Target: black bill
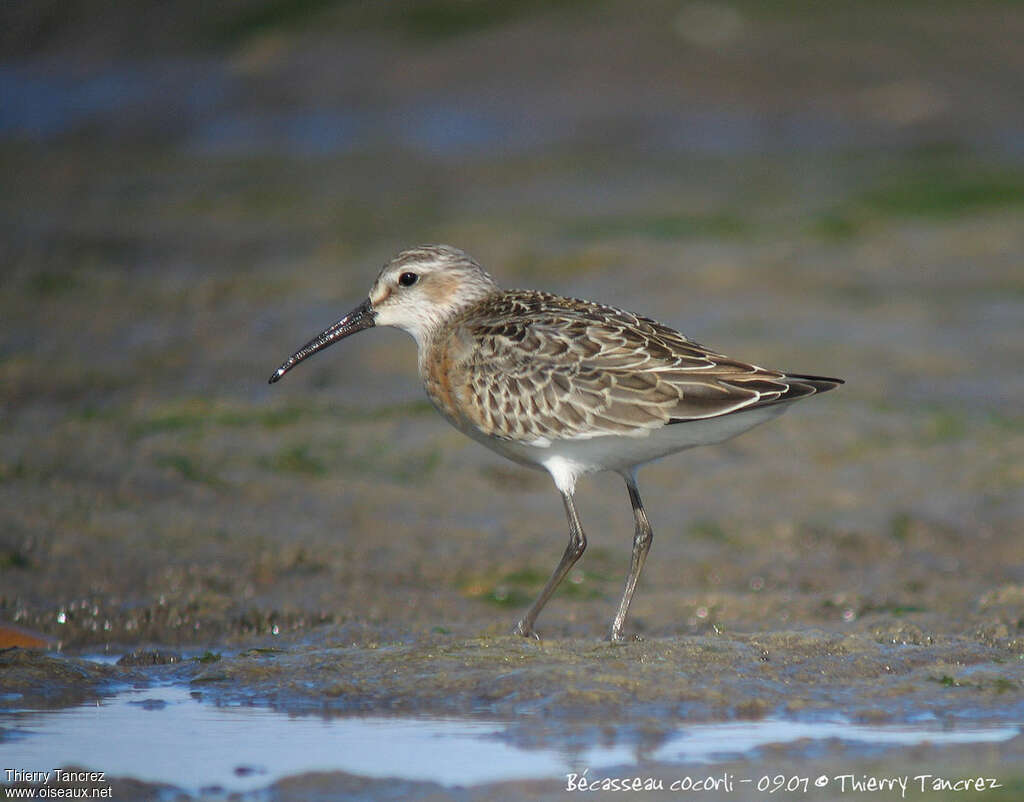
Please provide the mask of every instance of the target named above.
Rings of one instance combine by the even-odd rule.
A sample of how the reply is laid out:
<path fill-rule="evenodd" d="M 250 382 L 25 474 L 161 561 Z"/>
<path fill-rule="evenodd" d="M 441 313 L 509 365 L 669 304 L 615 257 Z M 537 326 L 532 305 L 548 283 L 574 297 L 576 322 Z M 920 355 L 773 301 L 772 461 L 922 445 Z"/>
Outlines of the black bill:
<path fill-rule="evenodd" d="M 279 367 L 270 377 L 269 383 L 275 383 L 286 373 L 301 361 L 332 344 L 358 331 L 374 326 L 374 313 L 369 298 L 349 313 L 300 348 Z"/>

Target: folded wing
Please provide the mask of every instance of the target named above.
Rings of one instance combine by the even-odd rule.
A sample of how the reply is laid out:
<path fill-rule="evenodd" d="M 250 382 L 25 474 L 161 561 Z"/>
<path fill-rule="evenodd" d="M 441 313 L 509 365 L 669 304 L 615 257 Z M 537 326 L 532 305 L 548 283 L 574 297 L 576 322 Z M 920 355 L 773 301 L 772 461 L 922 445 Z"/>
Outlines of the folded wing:
<path fill-rule="evenodd" d="M 713 417 L 763 405 L 787 402 L 835 388 L 842 380 L 771 371 L 718 354 L 655 321 L 616 308 L 535 292 L 507 292 L 459 323 L 459 335 L 469 346 L 456 374 L 463 408 L 477 427 L 488 434 L 510 440 L 530 442 L 616 435 L 639 435 L 662 426 Z"/>

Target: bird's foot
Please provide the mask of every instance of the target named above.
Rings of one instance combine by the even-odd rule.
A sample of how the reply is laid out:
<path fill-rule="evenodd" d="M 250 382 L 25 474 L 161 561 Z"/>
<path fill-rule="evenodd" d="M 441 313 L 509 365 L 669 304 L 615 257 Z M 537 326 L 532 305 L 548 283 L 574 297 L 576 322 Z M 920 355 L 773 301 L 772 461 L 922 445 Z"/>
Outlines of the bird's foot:
<path fill-rule="evenodd" d="M 513 629 L 511 634 L 527 638 L 531 638 L 539 641 L 540 639 L 539 634 L 533 629 L 532 625 L 528 624 L 525 619 L 519 621 Z"/>
<path fill-rule="evenodd" d="M 608 641 L 615 644 L 620 644 L 636 642 L 640 642 L 644 639 L 638 634 L 626 635 L 620 630 L 613 630 L 608 637 Z"/>

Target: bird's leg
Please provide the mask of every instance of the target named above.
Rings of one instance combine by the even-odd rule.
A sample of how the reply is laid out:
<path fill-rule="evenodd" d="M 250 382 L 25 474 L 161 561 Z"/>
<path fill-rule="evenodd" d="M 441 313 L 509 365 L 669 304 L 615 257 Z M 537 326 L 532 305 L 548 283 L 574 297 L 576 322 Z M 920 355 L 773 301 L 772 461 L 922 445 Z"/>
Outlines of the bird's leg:
<path fill-rule="evenodd" d="M 624 475 L 634 513 L 635 521 L 635 530 L 630 571 L 626 580 L 624 593 L 610 631 L 609 640 L 613 642 L 622 642 L 626 639 L 623 633 L 623 627 L 636 586 L 653 538 L 653 533 L 645 512 L 637 487 L 635 473 Z"/>
<path fill-rule="evenodd" d="M 569 525 L 569 540 L 561 559 L 542 591 L 532 605 L 513 630 L 513 634 L 528 637 L 540 638 L 534 630 L 534 624 L 539 614 L 564 577 L 585 551 L 587 542 L 576 511 L 572 495 L 563 491 L 562 495 Z"/>

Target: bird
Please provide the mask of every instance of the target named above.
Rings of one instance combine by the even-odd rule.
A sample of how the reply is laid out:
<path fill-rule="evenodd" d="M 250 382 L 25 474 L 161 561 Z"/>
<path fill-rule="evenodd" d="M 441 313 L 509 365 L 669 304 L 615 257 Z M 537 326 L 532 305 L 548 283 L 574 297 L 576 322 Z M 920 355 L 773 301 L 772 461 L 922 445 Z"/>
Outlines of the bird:
<path fill-rule="evenodd" d="M 768 369 L 723 355 L 654 320 L 616 307 L 535 290 L 502 289 L 478 261 L 454 246 L 434 244 L 403 250 L 384 265 L 365 300 L 292 354 L 268 379 L 274 384 L 299 363 L 356 332 L 373 327 L 394 326 L 410 334 L 417 345 L 418 372 L 430 401 L 447 421 L 464 434 L 518 464 L 548 472 L 563 501 L 569 530 L 568 544 L 547 583 L 513 629 L 514 634 L 539 639 L 535 626 L 539 613 L 588 546 L 574 500 L 577 479 L 596 472 L 613 470 L 624 479 L 635 521 L 631 560 L 622 597 L 607 636 L 611 642 L 627 642 L 624 623 L 654 535 L 637 486 L 638 469 L 647 463 L 691 447 L 721 443 L 782 414 L 792 402 L 837 388 L 844 380 Z"/>

